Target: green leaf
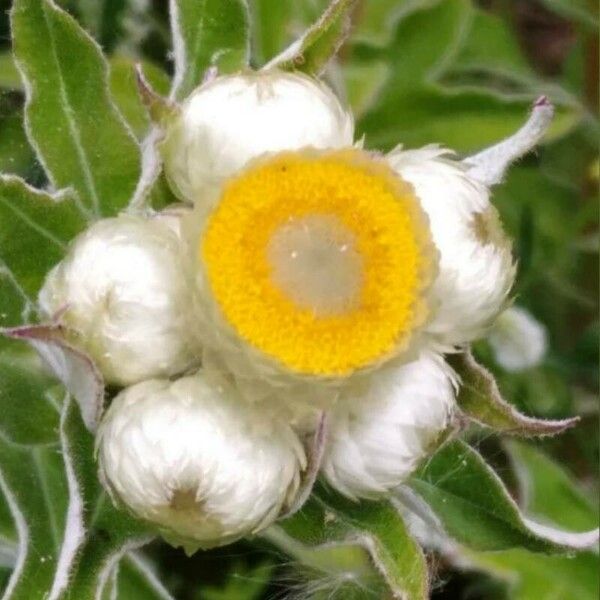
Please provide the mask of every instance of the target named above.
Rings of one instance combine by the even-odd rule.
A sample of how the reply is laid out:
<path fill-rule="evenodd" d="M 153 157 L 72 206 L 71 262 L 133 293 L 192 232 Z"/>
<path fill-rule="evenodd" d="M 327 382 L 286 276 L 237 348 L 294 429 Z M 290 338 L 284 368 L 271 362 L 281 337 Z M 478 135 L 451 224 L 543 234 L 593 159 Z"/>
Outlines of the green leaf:
<path fill-rule="evenodd" d="M 409 3 L 402 11 L 390 43 L 383 48 L 359 43 L 353 47 L 352 56 L 355 64 L 388 64 L 389 75 L 373 104 L 357 123 L 358 135 L 366 135 L 366 142 L 369 147 L 387 150 L 400 143 L 411 148 L 431 143 L 443 144 L 460 152 L 471 153 L 508 136 L 522 125 L 532 100 L 542 94 L 548 95 L 557 106 L 555 118 L 549 132 L 551 138 L 563 135 L 581 118 L 583 111 L 580 103 L 562 89 L 530 76 L 518 55 L 505 28 L 490 16 L 480 12 L 467 0 L 447 0 L 443 1 Z M 488 77 L 457 85 L 450 76 L 475 70 L 482 71 L 482 64 Z M 519 90 L 502 90 L 496 85 L 500 71 L 505 73 L 507 82 L 513 87 L 519 74 Z M 485 46 L 487 42 L 501 45 L 496 55 L 496 45 Z M 492 46 L 496 64 L 490 63 Z"/>
<path fill-rule="evenodd" d="M 459 353 L 447 356 L 448 362 L 461 379 L 461 385 L 457 398 L 457 402 L 462 411 L 471 419 L 479 424 L 501 432 L 522 436 L 532 436 L 555 435 L 573 426 L 579 421 L 578 417 L 556 421 L 544 420 L 526 416 L 520 413 L 511 405 L 504 400 L 493 376 L 487 369 L 477 363 L 470 352 Z"/>
<path fill-rule="evenodd" d="M 274 565 L 270 563 L 260 564 L 253 568 L 246 568 L 242 565 L 236 568 L 222 587 L 207 587 L 202 590 L 202 599 L 207 600 L 258 600 L 264 597 L 274 569 Z"/>
<path fill-rule="evenodd" d="M 532 516 L 546 520 L 571 530 L 581 531 L 595 527 L 598 522 L 598 507 L 582 491 L 570 475 L 556 463 L 534 446 L 514 441 L 510 441 L 506 444 L 520 483 L 526 510 Z"/>
<path fill-rule="evenodd" d="M 500 550 L 512 548 L 523 548 L 538 552 L 563 552 L 573 548 L 588 547 L 597 541 L 597 531 L 584 534 L 570 534 L 542 526 L 524 517 L 501 481 L 477 452 L 461 441 L 453 441 L 442 446 L 415 475 L 411 481 L 411 486 L 421 495 L 441 521 L 446 533 L 459 542 L 474 550 Z"/>
<path fill-rule="evenodd" d="M 249 19 L 247 5 L 243 0 L 174 0 L 171 4 L 171 23 L 175 64 L 175 73 L 173 83 L 173 95 L 180 99 L 185 98 L 198 86 L 209 68 L 216 67 L 219 72 L 227 73 L 246 68 L 249 60 Z"/>
<path fill-rule="evenodd" d="M 264 64 L 278 54 L 287 43 L 291 32 L 289 31 L 295 7 L 292 3 L 279 0 L 254 0 L 250 3 L 252 20 L 252 30 L 253 62 L 259 65 Z"/>
<path fill-rule="evenodd" d="M 378 102 L 358 121 L 358 135 L 366 135 L 367 146 L 387 150 L 400 143 L 408 147 L 417 147 L 431 143 L 439 143 L 462 153 L 470 153 L 495 143 L 517 131 L 523 123 L 530 109 L 530 100 L 505 99 L 487 90 L 472 90 L 452 92 L 430 84 L 415 87 L 398 94 L 388 83 L 380 93 Z M 578 118 L 577 113 L 559 106 L 547 135 L 550 140 L 563 135 L 573 127 Z"/>
<path fill-rule="evenodd" d="M 75 20 L 48 0 L 14 0 L 11 16 L 14 53 L 27 90 L 26 119 L 29 135 L 40 160 L 55 187 L 74 187 L 86 209 L 93 216 L 112 216 L 125 207 L 136 186 L 140 171 L 140 155 L 138 145 L 109 96 L 107 81 L 107 67 L 99 47 L 79 26 Z"/>
<path fill-rule="evenodd" d="M 471 562 L 480 569 L 484 570 L 497 577 L 506 580 L 509 585 L 509 599 L 515 600 L 597 600 L 600 583 L 597 555 L 592 552 L 588 552 L 569 557 L 540 555 L 523 550 L 512 550 L 503 552 L 479 554 L 476 558 L 470 557 Z"/>
<path fill-rule="evenodd" d="M 511 550 L 494 553 L 481 553 L 465 552 L 464 557 L 470 565 L 508 582 L 510 597 L 516 600 L 552 600 L 559 598 L 578 600 L 596 600 L 600 582 L 597 555 L 593 552 L 586 552 L 568 556 L 546 556 L 522 550 Z M 516 468 L 527 510 L 541 519 L 549 520 L 558 525 L 580 530 L 597 525 L 597 509 L 567 473 L 543 453 L 530 445 L 510 441 L 508 448 Z"/>
<path fill-rule="evenodd" d="M 36 354 L 22 343 L 2 340 L 0 347 L 0 413 L 2 417 L 0 424 L 0 437 L 18 445 L 44 445 L 56 442 L 56 434 L 59 422 L 56 401 L 51 389 L 54 383 L 50 376 L 42 369 L 41 362 Z"/>
<path fill-rule="evenodd" d="M 66 506 L 66 485 L 55 429 L 50 433 L 50 428 L 55 424 L 59 408 L 47 397 L 29 399 L 27 385 L 23 387 L 8 399 L 1 396 L 3 403 L 33 400 L 32 406 L 39 407 L 44 402 L 48 402 L 54 414 L 43 411 L 34 418 L 31 412 L 18 421 L 8 436 L 0 435 L 0 491 L 5 497 L 13 519 L 19 542 L 15 566 L 3 598 L 7 600 L 29 600 L 40 596 L 40 590 L 50 590 L 61 546 Z M 40 436 L 31 436 L 32 422 L 44 419 L 47 434 Z M 37 424 L 38 430 L 44 426 Z"/>
<path fill-rule="evenodd" d="M 286 70 L 295 70 L 307 73 L 311 75 L 317 75 L 322 72 L 328 62 L 337 52 L 348 35 L 350 30 L 350 12 L 356 0 L 332 0 L 320 18 L 296 41 L 279 55 L 267 64 L 267 68 L 276 67 Z"/>
<path fill-rule="evenodd" d="M 0 137 L 0 173 L 9 173 L 24 177 L 32 176 L 36 163 L 35 155 L 29 143 L 24 129 L 22 112 L 18 110 L 0 118 L 0 126 L 2 133 Z"/>
<path fill-rule="evenodd" d="M 75 198 L 70 192 L 52 195 L 31 188 L 16 176 L 0 176 L 0 326 L 30 322 L 34 318 L 36 296 L 47 273 L 64 255 L 68 242 L 88 225 Z"/>
<path fill-rule="evenodd" d="M 302 510 L 291 518 L 280 522 L 280 526 L 288 536 L 309 547 L 318 547 L 330 544 L 344 544 L 362 547 L 367 551 L 376 569 L 395 598 L 416 599 L 424 599 L 428 597 L 428 579 L 426 563 L 420 548 L 410 536 L 396 508 L 388 501 L 355 503 L 336 494 L 321 489 L 313 494 Z"/>

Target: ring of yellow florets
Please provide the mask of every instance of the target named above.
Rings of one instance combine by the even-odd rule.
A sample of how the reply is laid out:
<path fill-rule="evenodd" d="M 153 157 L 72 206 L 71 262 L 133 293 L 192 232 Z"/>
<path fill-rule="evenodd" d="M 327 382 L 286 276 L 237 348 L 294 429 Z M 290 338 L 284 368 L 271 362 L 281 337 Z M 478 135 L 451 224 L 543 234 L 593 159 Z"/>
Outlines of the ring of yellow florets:
<path fill-rule="evenodd" d="M 198 251 L 210 288 L 224 317 L 242 339 L 294 372 L 325 376 L 343 376 L 402 351 L 417 326 L 424 320 L 426 309 L 423 297 L 436 261 L 427 223 L 412 189 L 383 162 L 359 150 L 340 151 L 283 153 L 255 163 L 225 186 L 217 206 L 207 221 Z M 331 271 L 315 277 L 308 267 L 322 268 L 323 264 Z M 298 251 L 305 255 L 299 268 L 294 261 Z M 338 294 L 335 285 L 344 289 Z"/>

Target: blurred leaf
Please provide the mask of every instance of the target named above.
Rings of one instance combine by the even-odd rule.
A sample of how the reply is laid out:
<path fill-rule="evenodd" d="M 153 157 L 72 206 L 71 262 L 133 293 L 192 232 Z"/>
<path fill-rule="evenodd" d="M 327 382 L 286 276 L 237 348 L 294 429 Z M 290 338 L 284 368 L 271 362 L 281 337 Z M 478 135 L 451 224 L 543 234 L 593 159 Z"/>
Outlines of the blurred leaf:
<path fill-rule="evenodd" d="M 570 130 L 580 117 L 582 108 L 565 92 L 527 76 L 529 72 L 506 28 L 496 19 L 475 9 L 469 0 L 447 0 L 443 2 L 411 3 L 402 14 L 389 45 L 380 49 L 356 44 L 351 56 L 357 64 L 385 61 L 390 67 L 388 80 L 379 92 L 373 105 L 358 122 L 358 135 L 366 134 L 367 146 L 387 150 L 400 143 L 410 147 L 431 143 L 441 143 L 462 152 L 472 152 L 514 133 L 524 122 L 532 100 L 543 91 L 550 93 L 554 102 L 560 101 L 549 138 L 559 136 Z M 454 81 L 446 81 L 450 75 L 484 68 L 495 79 L 501 71 L 511 76 L 511 85 L 515 84 L 514 73 L 521 73 L 519 94 L 504 94 L 501 89 L 487 81 L 476 83 L 469 81 L 457 88 Z M 492 55 L 496 63 L 489 62 Z"/>
<path fill-rule="evenodd" d="M 134 551 L 125 556 L 117 566 L 117 572 L 115 580 L 116 589 L 110 591 L 117 595 L 110 596 L 122 600 L 175 600 L 162 584 L 155 573 L 152 567 L 144 557 Z"/>
<path fill-rule="evenodd" d="M 452 60 L 451 69 L 493 69 L 521 75 L 533 76 L 533 72 L 520 48 L 519 43 L 508 22 L 489 12 L 475 9 L 473 15 L 468 32 L 460 49 Z"/>
<path fill-rule="evenodd" d="M 595 29 L 598 27 L 598 7 L 597 3 L 586 0 L 540 0 L 546 7 L 556 13 L 566 18 L 588 26 Z"/>
<path fill-rule="evenodd" d="M 306 30 L 299 39 L 295 41 L 279 55 L 272 60 L 268 66 L 276 66 L 285 70 L 297 70 L 312 75 L 317 75 L 321 73 L 330 59 L 334 56 L 349 33 L 350 25 L 350 12 L 353 7 L 355 0 L 330 0 L 329 4 L 319 19 Z"/>
<path fill-rule="evenodd" d="M 0 291 L 0 326 L 13 325 L 30 322 L 35 312 L 35 298 L 46 274 L 63 256 L 69 241 L 87 226 L 73 194 L 50 195 L 32 188 L 15 176 L 0 176 Z"/>
<path fill-rule="evenodd" d="M 121 33 L 122 27 L 122 19 L 129 0 L 77 0 L 77 10 L 80 20 L 89 33 L 96 39 L 106 52 L 110 52 L 114 47 Z"/>
<path fill-rule="evenodd" d="M 458 375 L 461 382 L 457 402 L 461 410 L 472 420 L 495 431 L 522 436 L 532 436 L 555 435 L 575 425 L 578 421 L 578 417 L 557 421 L 549 421 L 526 416 L 518 412 L 515 407 L 506 402 L 503 398 L 492 374 L 482 366 L 477 363 L 469 351 L 447 356 L 448 362 Z"/>
<path fill-rule="evenodd" d="M 441 447 L 413 477 L 411 485 L 423 498 L 440 519 L 446 532 L 460 543 L 476 550 L 499 550 L 513 548 L 523 548 L 538 552 L 564 552 L 570 548 L 590 546 L 597 537 L 592 531 L 589 535 L 569 534 L 541 526 L 525 518 L 521 513 L 502 482 L 476 451 L 460 441 L 454 441 Z"/>
<path fill-rule="evenodd" d="M 202 2 L 195 0 L 174 0 L 171 4 L 171 18 L 175 68 L 173 90 L 177 98 L 185 98 L 196 87 L 200 84 L 208 68 L 215 67 L 222 73 L 238 71 L 249 64 L 249 20 L 246 3 L 242 0 L 206 0 Z"/>
<path fill-rule="evenodd" d="M 135 66 L 140 62 L 123 56 L 115 56 L 110 59 L 110 89 L 115 102 L 121 113 L 136 136 L 141 140 L 151 124 L 147 112 L 140 98 L 136 83 Z M 141 64 L 145 76 L 155 91 L 164 96 L 168 94 L 170 83 L 169 76 L 159 68 L 151 63 L 143 62 Z"/>
<path fill-rule="evenodd" d="M 598 600 L 598 558 L 593 552 L 582 553 L 572 557 L 546 556 L 532 553 L 525 550 L 513 550 L 504 552 L 480 554 L 474 562 L 477 566 L 509 582 L 510 600 Z"/>
<path fill-rule="evenodd" d="M 110 98 L 107 87 L 107 68 L 99 48 L 70 16 L 46 0 L 14 0 L 12 12 L 12 25 L 15 56 L 27 85 L 26 117 L 30 136 L 41 161 L 54 185 L 58 187 L 72 186 L 78 193 L 87 210 L 95 216 L 112 215 L 125 207 L 136 185 L 140 170 L 140 157 L 137 145 Z"/>
<path fill-rule="evenodd" d="M 590 500 L 577 486 L 574 480 L 557 464 L 535 447 L 522 443 L 511 441 L 507 446 L 523 491 L 525 507 L 528 513 L 535 517 L 539 517 L 566 528 L 581 531 L 595 527 L 598 523 L 598 506 L 593 504 Z"/>
<path fill-rule="evenodd" d="M 377 570 L 382 576 L 393 595 L 410 600 L 428 598 L 428 580 L 426 563 L 420 548 L 410 536 L 397 510 L 388 501 L 355 503 L 332 492 L 321 490 L 314 493 L 302 510 L 289 519 L 280 522 L 281 528 L 291 537 L 305 545 L 312 547 L 333 544 L 345 544 L 362 546 L 367 550 Z"/>
<path fill-rule="evenodd" d="M 202 589 L 200 597 L 204 600 L 258 600 L 262 598 L 269 584 L 273 570 L 273 565 L 268 564 L 260 564 L 253 568 L 244 569 L 243 567 L 235 568 L 234 572 L 230 574 L 226 584 L 222 587 L 206 587 Z"/>
<path fill-rule="evenodd" d="M 253 61 L 257 66 L 261 66 L 282 51 L 293 36 L 291 29 L 294 8 L 293 3 L 279 0 L 254 0 L 250 3 L 252 18 L 252 25 Z"/>

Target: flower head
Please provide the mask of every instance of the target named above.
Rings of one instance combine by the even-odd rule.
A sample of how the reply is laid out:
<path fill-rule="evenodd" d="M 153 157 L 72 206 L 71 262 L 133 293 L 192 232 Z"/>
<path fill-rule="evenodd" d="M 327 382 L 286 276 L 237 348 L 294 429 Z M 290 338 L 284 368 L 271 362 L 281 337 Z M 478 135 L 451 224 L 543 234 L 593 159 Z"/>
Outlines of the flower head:
<path fill-rule="evenodd" d="M 210 315 L 213 326 L 205 322 L 199 327 L 205 344 L 219 344 L 223 337 L 238 338 L 235 354 L 247 353 L 251 360 L 262 361 L 299 375 L 342 377 L 405 351 L 427 315 L 426 291 L 435 271 L 436 254 L 429 236 L 427 222 L 411 187 L 398 178 L 383 160 L 358 150 L 283 153 L 255 162 L 225 186 L 215 209 L 208 217 L 197 242 L 200 311 Z"/>
<path fill-rule="evenodd" d="M 323 473 L 328 482 L 340 492 L 352 498 L 375 497 L 391 491 L 407 479 L 435 445 L 449 425 L 455 409 L 455 376 L 441 356 L 425 352 L 417 360 L 407 364 L 385 366 L 376 377 L 372 377 L 342 394 L 333 412 L 332 425 L 322 468 Z"/>
<path fill-rule="evenodd" d="M 109 383 L 128 385 L 148 378 L 177 375 L 196 363 L 193 338 L 188 333 L 186 314 L 189 303 L 189 290 L 182 267 L 181 243 L 176 231 L 176 216 L 148 219 L 130 216 L 122 216 L 97 222 L 74 241 L 67 256 L 48 275 L 39 296 L 40 307 L 47 317 L 57 317 L 72 330 L 78 344 L 90 354 Z"/>
<path fill-rule="evenodd" d="M 169 540 L 204 547 L 220 545 L 260 530 L 276 519 L 283 505 L 295 492 L 305 457 L 300 443 L 288 425 L 268 419 L 255 407 L 239 401 L 234 391 L 223 384 L 210 381 L 201 373 L 172 382 L 165 380 L 150 380 L 128 388 L 115 398 L 102 423 L 98 436 L 99 461 L 103 478 L 113 493 L 136 514 L 158 526 Z"/>
<path fill-rule="evenodd" d="M 340 148 L 352 145 L 354 128 L 351 113 L 345 110 L 332 92 L 325 84 L 301 74 L 269 70 L 216 78 L 198 88 L 184 103 L 167 129 L 162 146 L 166 173 L 172 187 L 182 200 L 197 202 L 213 188 L 234 175 L 252 159 L 263 154 L 308 147 L 321 148 Z"/>

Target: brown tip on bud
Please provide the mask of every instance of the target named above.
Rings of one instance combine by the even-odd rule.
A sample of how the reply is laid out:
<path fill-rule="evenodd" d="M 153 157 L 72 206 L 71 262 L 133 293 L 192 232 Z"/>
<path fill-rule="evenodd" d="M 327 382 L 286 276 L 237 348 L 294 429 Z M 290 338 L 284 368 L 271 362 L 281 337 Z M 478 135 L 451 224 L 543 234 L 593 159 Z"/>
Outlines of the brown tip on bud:
<path fill-rule="evenodd" d="M 158 125 L 163 125 L 169 117 L 175 113 L 178 109 L 178 105 L 163 97 L 155 91 L 145 77 L 140 62 L 135 65 L 135 76 L 139 94 L 142 102 L 148 111 L 150 117 L 153 122 Z"/>

